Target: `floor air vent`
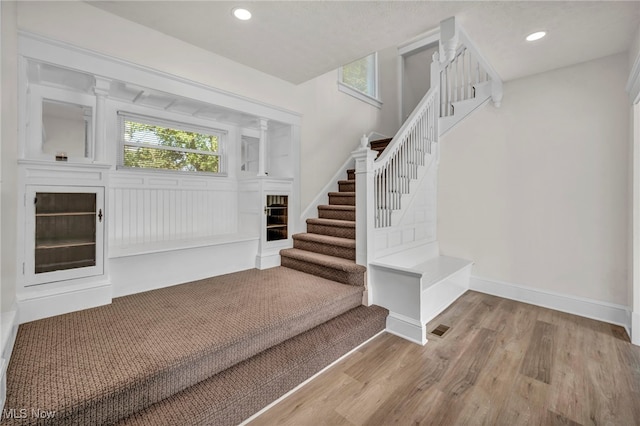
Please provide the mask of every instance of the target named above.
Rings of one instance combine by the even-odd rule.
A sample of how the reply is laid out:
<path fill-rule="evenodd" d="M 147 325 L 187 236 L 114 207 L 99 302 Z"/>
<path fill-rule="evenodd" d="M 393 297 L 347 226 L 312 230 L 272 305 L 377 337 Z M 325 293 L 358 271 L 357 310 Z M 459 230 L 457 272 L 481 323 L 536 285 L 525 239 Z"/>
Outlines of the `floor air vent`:
<path fill-rule="evenodd" d="M 436 328 L 431 331 L 431 334 L 441 337 L 450 329 L 450 327 L 445 325 L 439 324 Z"/>

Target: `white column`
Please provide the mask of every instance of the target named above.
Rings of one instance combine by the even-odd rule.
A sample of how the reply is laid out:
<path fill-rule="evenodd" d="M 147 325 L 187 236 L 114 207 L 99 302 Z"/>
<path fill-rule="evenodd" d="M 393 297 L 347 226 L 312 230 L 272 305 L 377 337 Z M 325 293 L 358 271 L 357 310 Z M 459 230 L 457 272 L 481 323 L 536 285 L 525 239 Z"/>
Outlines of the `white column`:
<path fill-rule="evenodd" d="M 259 152 L 258 171 L 257 176 L 267 176 L 267 160 L 266 156 L 268 139 L 267 141 L 268 120 L 261 117 L 260 122 L 260 131 L 259 148 Z"/>
<path fill-rule="evenodd" d="M 93 147 L 94 162 L 106 162 L 106 148 L 107 144 L 106 137 L 106 100 L 109 93 L 111 81 L 100 77 L 96 77 L 96 82 L 94 90 L 96 97 L 95 123 L 95 127 Z"/>
<path fill-rule="evenodd" d="M 374 200 L 374 172 L 373 167 L 376 156 L 376 152 L 371 150 L 368 145 L 368 139 L 364 134 L 361 140 L 361 146 L 351 154 L 355 160 L 356 194 L 356 263 L 368 267 L 369 260 L 373 253 L 373 234 L 375 230 L 374 219 L 375 221 Z M 363 298 L 363 304 L 369 306 L 372 302 L 372 295 L 370 291 L 369 280 L 369 276 L 367 273 L 366 280 L 366 286 Z"/>

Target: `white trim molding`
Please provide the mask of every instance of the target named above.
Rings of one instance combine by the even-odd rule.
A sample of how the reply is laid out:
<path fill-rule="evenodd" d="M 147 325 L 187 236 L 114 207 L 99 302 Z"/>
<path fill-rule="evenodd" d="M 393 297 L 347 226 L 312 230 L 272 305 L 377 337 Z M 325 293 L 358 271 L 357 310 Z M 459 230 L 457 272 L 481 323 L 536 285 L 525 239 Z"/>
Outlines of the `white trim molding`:
<path fill-rule="evenodd" d="M 635 345 L 640 346 L 640 332 L 637 331 L 640 330 L 640 313 L 638 312 L 631 312 L 631 327 L 632 331 L 631 336 L 631 342 Z M 633 331 L 636 330 L 635 332 Z"/>
<path fill-rule="evenodd" d="M 16 338 L 18 327 L 18 309 L 17 304 L 14 300 L 12 307 L 9 311 L 1 313 L 0 332 L 0 401 L 0 409 L 3 409 L 6 398 L 6 373 Z"/>
<path fill-rule="evenodd" d="M 591 299 L 523 286 L 491 279 L 472 276 L 470 280 L 470 289 L 476 291 L 534 305 L 609 323 L 624 327 L 630 336 L 630 309 L 625 306 Z"/>

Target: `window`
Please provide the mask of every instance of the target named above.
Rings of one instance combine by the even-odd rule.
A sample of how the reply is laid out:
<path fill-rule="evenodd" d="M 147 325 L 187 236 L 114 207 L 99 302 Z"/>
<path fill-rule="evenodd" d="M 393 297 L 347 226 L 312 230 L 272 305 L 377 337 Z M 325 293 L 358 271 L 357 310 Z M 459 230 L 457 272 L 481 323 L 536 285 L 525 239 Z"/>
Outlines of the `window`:
<path fill-rule="evenodd" d="M 338 84 L 339 90 L 378 107 L 382 105 L 379 99 L 378 92 L 378 86 L 377 53 L 375 53 L 339 68 L 339 79 Z"/>
<path fill-rule="evenodd" d="M 203 172 L 220 174 L 224 172 L 221 151 L 221 142 L 225 132 L 190 125 L 123 113 L 119 113 L 121 132 L 121 138 L 120 165 L 127 168 L 153 169 L 192 172 Z"/>

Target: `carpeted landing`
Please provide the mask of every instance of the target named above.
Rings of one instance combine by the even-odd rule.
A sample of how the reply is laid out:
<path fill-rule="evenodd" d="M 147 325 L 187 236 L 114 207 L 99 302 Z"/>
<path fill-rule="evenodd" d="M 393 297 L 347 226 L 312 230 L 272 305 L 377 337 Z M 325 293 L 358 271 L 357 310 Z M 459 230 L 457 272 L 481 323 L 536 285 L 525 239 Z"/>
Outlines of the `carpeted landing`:
<path fill-rule="evenodd" d="M 7 397 L 4 409 L 27 410 L 25 418 L 4 418 L 1 424 L 93 425 L 110 424 L 135 425 L 229 425 L 239 423 L 384 328 L 387 311 L 381 308 L 361 306 L 363 287 L 343 284 L 284 267 L 262 270 L 250 270 L 114 299 L 113 304 L 20 325 L 7 376 Z M 52 419 L 42 420 L 30 414 L 37 409 L 56 412 Z"/>

